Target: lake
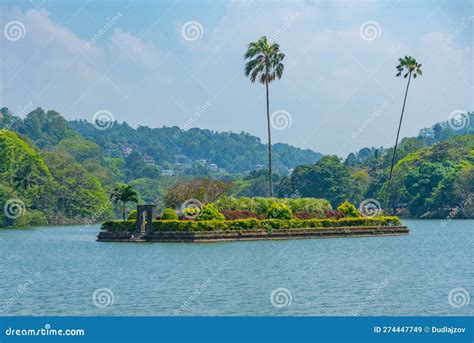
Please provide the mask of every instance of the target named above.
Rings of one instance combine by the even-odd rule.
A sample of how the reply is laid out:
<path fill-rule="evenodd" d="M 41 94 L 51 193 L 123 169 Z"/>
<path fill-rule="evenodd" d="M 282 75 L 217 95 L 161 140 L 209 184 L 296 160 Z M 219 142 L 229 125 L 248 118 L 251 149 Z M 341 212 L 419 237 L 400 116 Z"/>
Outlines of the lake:
<path fill-rule="evenodd" d="M 468 296 L 474 294 L 474 220 L 451 220 L 443 227 L 440 220 L 403 220 L 412 232 L 405 236 L 212 243 L 109 243 L 95 242 L 100 226 L 41 227 L 29 230 L 0 230 L 0 315 L 271 315 L 474 315 L 474 306 Z"/>

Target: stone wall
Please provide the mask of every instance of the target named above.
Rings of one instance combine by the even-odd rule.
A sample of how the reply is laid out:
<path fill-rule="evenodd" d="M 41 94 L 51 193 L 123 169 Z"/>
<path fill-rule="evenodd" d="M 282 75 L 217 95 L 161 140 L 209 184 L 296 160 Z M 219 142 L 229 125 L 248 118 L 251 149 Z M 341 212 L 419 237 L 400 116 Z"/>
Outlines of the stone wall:
<path fill-rule="evenodd" d="M 287 230 L 258 230 L 226 231 L 210 231 L 188 232 L 156 232 L 148 234 L 141 234 L 122 232 L 101 232 L 98 237 L 98 241 L 133 242 L 209 242 L 224 241 L 247 240 L 271 240 L 294 239 L 321 238 L 356 237 L 378 236 L 391 235 L 405 235 L 410 233 L 406 226 L 400 226 L 378 227 L 348 227 L 326 228 L 291 229 Z"/>

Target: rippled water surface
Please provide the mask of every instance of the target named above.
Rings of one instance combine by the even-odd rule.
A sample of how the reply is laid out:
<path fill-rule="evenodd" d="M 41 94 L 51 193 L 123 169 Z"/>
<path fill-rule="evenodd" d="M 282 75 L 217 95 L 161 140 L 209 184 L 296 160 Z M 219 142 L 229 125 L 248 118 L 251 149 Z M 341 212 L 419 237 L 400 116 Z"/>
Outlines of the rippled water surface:
<path fill-rule="evenodd" d="M 99 227 L 74 226 L 38 228 L 30 230 L 0 230 L 0 315 L 175 315 L 319 315 L 474 315 L 474 299 L 467 305 L 467 296 L 474 296 L 474 220 L 452 221 L 442 228 L 439 221 L 405 220 L 412 232 L 408 236 L 332 239 L 214 243 L 108 243 L 96 242 Z"/>

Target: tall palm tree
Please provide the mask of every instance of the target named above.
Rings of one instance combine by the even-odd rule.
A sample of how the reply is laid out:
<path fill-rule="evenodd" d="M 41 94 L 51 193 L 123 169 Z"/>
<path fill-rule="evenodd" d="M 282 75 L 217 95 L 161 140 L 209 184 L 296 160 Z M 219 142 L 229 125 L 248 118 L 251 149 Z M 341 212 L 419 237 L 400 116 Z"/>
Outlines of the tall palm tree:
<path fill-rule="evenodd" d="M 393 151 L 389 176 L 386 195 L 385 204 L 385 208 L 388 209 L 388 200 L 390 191 L 390 187 L 392 178 L 394 165 L 398 143 L 400 131 L 403 119 L 405 108 L 408 91 L 412 75 L 415 80 L 418 75 L 422 75 L 421 64 L 418 63 L 414 57 L 410 56 L 406 56 L 403 58 L 399 58 L 399 65 L 396 66 L 397 72 L 396 77 L 399 77 L 403 74 L 404 79 L 408 78 L 404 99 L 397 133 L 395 145 Z"/>
<path fill-rule="evenodd" d="M 116 204 L 120 202 L 122 206 L 123 220 L 125 220 L 126 209 L 126 205 L 128 202 L 132 202 L 137 203 L 138 201 L 138 193 L 133 188 L 131 185 L 120 185 L 116 187 L 115 188 L 110 197 L 111 201 Z"/>
<path fill-rule="evenodd" d="M 270 121 L 269 98 L 269 83 L 282 77 L 284 66 L 282 61 L 286 55 L 280 51 L 280 45 L 276 43 L 271 44 L 267 41 L 267 37 L 263 36 L 258 41 L 249 43 L 244 57 L 247 62 L 245 65 L 245 76 L 250 77 L 250 81 L 253 83 L 257 80 L 266 86 L 266 102 L 267 118 L 269 158 L 269 186 L 270 196 L 273 197 L 272 164 L 272 153 L 271 134 Z"/>
<path fill-rule="evenodd" d="M 14 186 L 13 190 L 7 195 L 7 198 L 17 190 L 21 189 L 26 190 L 38 184 L 40 180 L 39 179 L 39 175 L 35 172 L 30 164 L 24 164 L 18 168 L 12 178 Z"/>

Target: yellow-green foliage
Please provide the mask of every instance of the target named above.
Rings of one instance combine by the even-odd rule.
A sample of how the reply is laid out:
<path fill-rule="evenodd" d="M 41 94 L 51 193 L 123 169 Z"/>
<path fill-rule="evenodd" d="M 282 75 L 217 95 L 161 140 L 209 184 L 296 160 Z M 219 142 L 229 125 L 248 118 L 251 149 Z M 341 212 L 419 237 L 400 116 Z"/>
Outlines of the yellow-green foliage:
<path fill-rule="evenodd" d="M 129 215 L 127 219 L 128 220 L 136 220 L 137 218 L 137 210 L 135 209 L 136 210 L 132 210 Z"/>
<path fill-rule="evenodd" d="M 174 209 L 168 208 L 166 208 L 160 218 L 160 220 L 178 220 L 178 216 Z"/>
<path fill-rule="evenodd" d="M 274 202 L 271 206 L 268 212 L 267 217 L 270 219 L 284 219 L 288 220 L 293 218 L 291 209 L 285 204 L 283 203 L 278 203 Z"/>
<path fill-rule="evenodd" d="M 19 137 L 17 134 L 11 131 L 0 129 L 0 177 L 13 173 L 16 169 L 22 166 L 26 163 L 32 166 L 34 170 L 43 175 L 50 176 L 46 165 L 37 150 Z"/>
<path fill-rule="evenodd" d="M 337 211 L 344 213 L 345 217 L 350 218 L 355 218 L 362 217 L 361 213 L 359 212 L 353 204 L 346 200 L 337 208 Z"/>
<path fill-rule="evenodd" d="M 206 204 L 203 208 L 198 218 L 198 220 L 202 221 L 207 220 L 225 220 L 225 219 L 224 215 L 220 212 L 214 204 L 210 203 L 211 204 Z"/>

